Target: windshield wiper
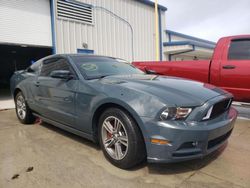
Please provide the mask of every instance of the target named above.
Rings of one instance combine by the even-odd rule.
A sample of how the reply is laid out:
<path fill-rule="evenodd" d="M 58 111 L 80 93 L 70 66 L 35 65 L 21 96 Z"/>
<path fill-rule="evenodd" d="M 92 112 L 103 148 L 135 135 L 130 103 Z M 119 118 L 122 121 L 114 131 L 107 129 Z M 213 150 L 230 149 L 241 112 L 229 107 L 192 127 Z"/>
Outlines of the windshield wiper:
<path fill-rule="evenodd" d="M 116 75 L 114 74 L 107 74 L 105 75 L 101 75 L 88 77 L 88 79 L 101 79 L 106 77 L 109 76 Z"/>

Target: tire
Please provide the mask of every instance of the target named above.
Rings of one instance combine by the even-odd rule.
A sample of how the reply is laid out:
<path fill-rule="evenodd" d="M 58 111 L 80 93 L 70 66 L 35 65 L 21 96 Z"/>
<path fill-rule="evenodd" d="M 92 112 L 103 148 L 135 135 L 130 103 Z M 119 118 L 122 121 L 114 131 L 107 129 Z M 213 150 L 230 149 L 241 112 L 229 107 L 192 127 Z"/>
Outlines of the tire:
<path fill-rule="evenodd" d="M 16 114 L 20 122 L 24 124 L 29 124 L 34 123 L 35 119 L 35 118 L 32 113 L 32 112 L 27 103 L 25 100 L 25 98 L 21 91 L 20 92 L 19 91 L 15 97 Z"/>
<path fill-rule="evenodd" d="M 120 168 L 124 169 L 128 169 L 133 167 L 145 160 L 146 156 L 145 144 L 141 133 L 137 125 L 131 116 L 126 112 L 118 108 L 110 108 L 105 110 L 100 117 L 99 121 L 98 130 L 99 142 L 105 157 L 114 165 Z"/>

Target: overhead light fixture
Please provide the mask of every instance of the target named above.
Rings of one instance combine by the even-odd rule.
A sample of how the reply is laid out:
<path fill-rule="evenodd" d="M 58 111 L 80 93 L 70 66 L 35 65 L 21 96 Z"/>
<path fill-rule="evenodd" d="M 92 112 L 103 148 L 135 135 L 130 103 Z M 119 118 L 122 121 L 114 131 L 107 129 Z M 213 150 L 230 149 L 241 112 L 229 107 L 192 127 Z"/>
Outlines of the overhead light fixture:
<path fill-rule="evenodd" d="M 85 49 L 88 49 L 88 44 L 86 43 L 82 43 L 82 47 Z"/>
<path fill-rule="evenodd" d="M 22 44 L 22 45 L 20 46 L 25 48 L 29 46 Z"/>

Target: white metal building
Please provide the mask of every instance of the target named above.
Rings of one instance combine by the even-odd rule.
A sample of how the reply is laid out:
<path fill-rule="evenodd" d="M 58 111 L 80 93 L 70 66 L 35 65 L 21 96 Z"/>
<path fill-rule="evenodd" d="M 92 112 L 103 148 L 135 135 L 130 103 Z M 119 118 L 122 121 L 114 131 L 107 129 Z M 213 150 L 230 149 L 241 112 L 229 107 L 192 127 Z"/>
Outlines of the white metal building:
<path fill-rule="evenodd" d="M 165 33 L 166 37 L 166 41 L 163 42 L 164 47 L 163 51 L 165 60 L 175 61 L 188 60 L 196 60 L 200 59 L 203 60 L 210 59 L 212 56 L 216 43 L 206 40 L 187 35 L 173 31 L 169 30 L 166 30 Z"/>
<path fill-rule="evenodd" d="M 19 44 L 41 46 L 51 47 L 52 45 L 51 25 L 50 6 L 50 1 L 48 0 L 0 0 L 0 44 Z"/>
<path fill-rule="evenodd" d="M 155 22 L 154 3 L 149 1 L 135 0 L 81 0 L 77 1 L 67 0 L 58 0 L 55 6 L 56 17 L 55 22 L 55 45 L 57 53 L 74 53 L 84 51 L 86 48 L 96 54 L 112 56 L 121 58 L 132 61 L 133 60 L 155 60 Z M 165 7 L 159 6 L 160 38 L 165 37 L 163 32 L 165 28 Z"/>
<path fill-rule="evenodd" d="M 130 61 L 135 60 L 154 60 L 156 52 L 155 49 L 155 26 L 154 3 L 148 0 L 0 0 L 0 56 L 1 60 L 0 67 L 0 90 L 3 85 L 8 85 L 9 79 L 15 70 L 23 69 L 27 67 L 34 61 L 52 53 L 95 53 L 93 54 L 112 56 L 122 58 Z M 161 58 L 163 55 L 163 45 L 166 35 L 164 35 L 165 25 L 165 14 L 166 8 L 159 5 L 159 28 L 160 40 Z"/>
<path fill-rule="evenodd" d="M 19 70 L 27 68 L 31 63 L 36 60 L 52 53 L 52 37 L 50 0 L 0 0 L 0 69 L 0 93 L 4 92 L 1 89 L 4 87 L 8 87 L 9 83 L 9 79 L 15 70 Z"/>

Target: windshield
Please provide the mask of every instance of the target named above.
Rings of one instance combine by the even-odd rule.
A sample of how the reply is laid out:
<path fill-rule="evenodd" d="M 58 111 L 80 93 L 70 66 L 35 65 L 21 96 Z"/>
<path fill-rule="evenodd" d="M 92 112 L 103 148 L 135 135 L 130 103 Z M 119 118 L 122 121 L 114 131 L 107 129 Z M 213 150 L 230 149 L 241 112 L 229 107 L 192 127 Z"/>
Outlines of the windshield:
<path fill-rule="evenodd" d="M 93 79 L 102 78 L 106 76 L 113 75 L 117 75 L 136 74 L 143 74 L 145 73 L 136 68 L 132 65 L 113 58 L 105 57 L 97 57 L 75 56 L 71 56 L 72 59 L 75 63 L 83 76 L 87 77 L 87 79 Z"/>

